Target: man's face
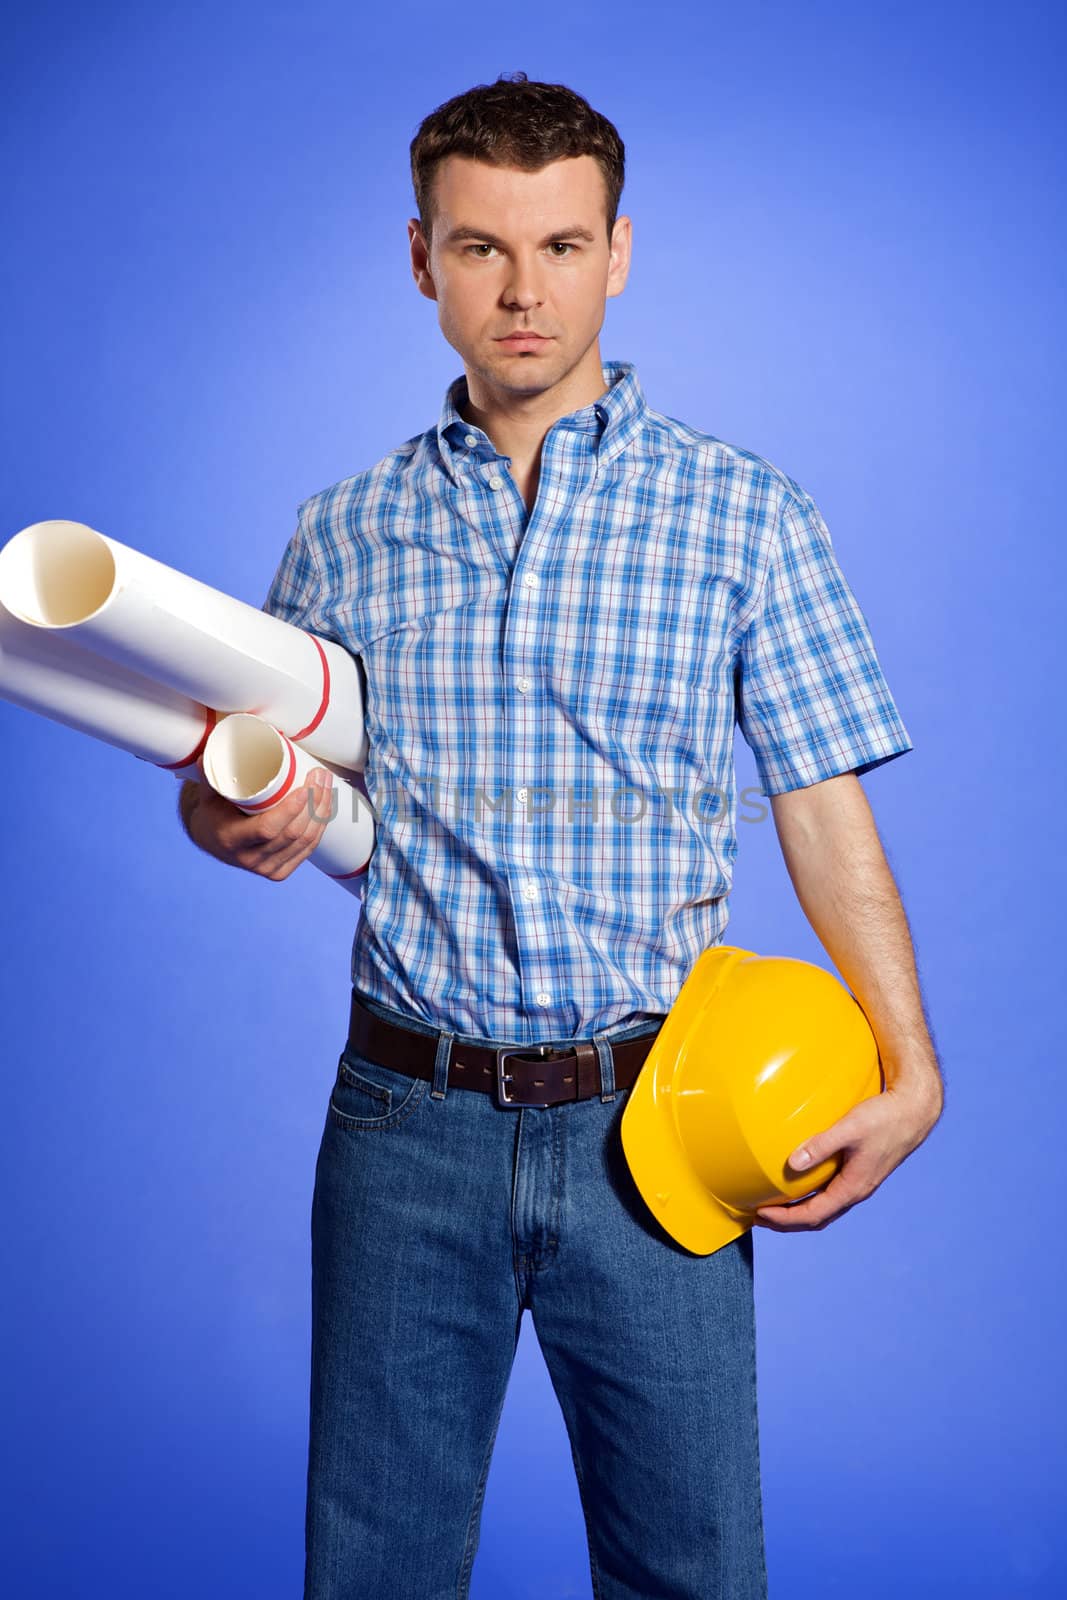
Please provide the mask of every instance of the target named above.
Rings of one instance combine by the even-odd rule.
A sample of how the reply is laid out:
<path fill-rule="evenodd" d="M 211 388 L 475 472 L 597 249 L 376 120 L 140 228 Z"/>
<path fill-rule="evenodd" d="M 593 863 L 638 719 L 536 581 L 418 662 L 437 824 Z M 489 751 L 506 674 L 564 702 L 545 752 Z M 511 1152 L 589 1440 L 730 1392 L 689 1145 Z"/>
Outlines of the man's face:
<path fill-rule="evenodd" d="M 604 178 L 593 156 L 558 159 L 537 172 L 494 166 L 466 157 L 449 156 L 435 173 L 432 245 L 428 256 L 419 222 L 409 221 L 412 267 L 421 292 L 438 303 L 440 328 L 467 368 L 492 389 L 514 393 L 538 393 L 558 383 L 577 367 L 596 341 L 604 318 L 606 298 L 622 292 L 630 258 L 630 220 L 617 218 L 611 248 L 607 239 Z M 544 336 L 535 345 L 508 344 L 500 341 L 521 329 Z"/>

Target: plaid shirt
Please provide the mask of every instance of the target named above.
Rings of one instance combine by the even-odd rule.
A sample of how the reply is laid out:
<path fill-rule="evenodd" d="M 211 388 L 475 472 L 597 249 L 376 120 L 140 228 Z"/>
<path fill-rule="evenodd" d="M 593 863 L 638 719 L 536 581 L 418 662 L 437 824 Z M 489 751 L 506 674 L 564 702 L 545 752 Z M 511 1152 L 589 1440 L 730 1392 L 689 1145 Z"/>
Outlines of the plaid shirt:
<path fill-rule="evenodd" d="M 649 409 L 631 363 L 606 363 L 602 398 L 556 421 L 545 436 L 533 514 L 486 433 L 462 418 L 466 378 L 449 386 L 437 426 L 397 447 L 378 464 L 306 499 L 263 608 L 358 654 L 365 674 L 369 759 L 364 779 L 379 822 L 352 951 L 351 977 L 360 990 L 401 1012 L 460 1033 L 523 1044 L 590 1034 L 665 1015 L 699 953 L 724 937 L 736 841 L 733 725 L 738 722 L 768 796 L 876 766 L 912 748 L 878 662 L 865 619 L 838 565 L 825 524 L 808 493 L 765 459 Z"/>

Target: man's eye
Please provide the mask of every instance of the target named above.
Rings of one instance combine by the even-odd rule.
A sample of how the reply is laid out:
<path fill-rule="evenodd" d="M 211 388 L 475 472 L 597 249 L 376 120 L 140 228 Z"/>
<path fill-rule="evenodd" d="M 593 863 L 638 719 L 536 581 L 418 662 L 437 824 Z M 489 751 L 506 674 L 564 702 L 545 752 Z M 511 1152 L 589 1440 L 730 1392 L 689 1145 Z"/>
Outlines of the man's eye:
<path fill-rule="evenodd" d="M 484 242 L 466 246 L 467 251 L 478 251 L 495 249 L 496 247 L 490 244 Z M 553 249 L 560 247 L 569 252 L 575 249 L 574 245 L 566 241 L 551 241 L 551 246 Z M 479 259 L 489 259 L 485 256 L 479 256 Z M 557 259 L 566 259 L 562 256 L 558 256 Z"/>

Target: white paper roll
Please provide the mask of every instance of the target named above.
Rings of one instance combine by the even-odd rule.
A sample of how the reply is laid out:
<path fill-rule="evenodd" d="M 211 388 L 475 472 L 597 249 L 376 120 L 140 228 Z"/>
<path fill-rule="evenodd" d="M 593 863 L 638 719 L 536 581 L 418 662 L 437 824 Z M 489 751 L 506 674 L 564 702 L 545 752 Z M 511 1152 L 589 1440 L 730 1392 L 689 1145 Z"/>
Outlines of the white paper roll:
<path fill-rule="evenodd" d="M 174 772 L 175 777 L 198 777 L 195 759 L 216 717 L 214 712 L 167 687 L 78 646 L 65 634 L 28 626 L 0 606 L 0 697 Z"/>
<path fill-rule="evenodd" d="M 16 619 L 52 635 L 60 634 L 219 713 L 249 712 L 263 717 L 314 756 L 353 772 L 363 770 L 367 754 L 361 686 L 355 656 L 333 641 L 321 639 L 74 521 L 52 520 L 31 525 L 12 537 L 0 551 L 0 602 Z"/>
<path fill-rule="evenodd" d="M 239 713 L 221 717 L 206 741 L 202 758 L 204 774 L 211 788 L 249 814 L 266 810 L 280 803 L 293 789 L 302 786 L 317 763 L 304 748 L 294 743 L 264 719 L 254 714 Z M 374 846 L 374 813 L 361 792 L 342 777 L 334 776 L 326 827 L 317 846 L 307 860 L 351 892 L 361 895 L 364 875 Z"/>

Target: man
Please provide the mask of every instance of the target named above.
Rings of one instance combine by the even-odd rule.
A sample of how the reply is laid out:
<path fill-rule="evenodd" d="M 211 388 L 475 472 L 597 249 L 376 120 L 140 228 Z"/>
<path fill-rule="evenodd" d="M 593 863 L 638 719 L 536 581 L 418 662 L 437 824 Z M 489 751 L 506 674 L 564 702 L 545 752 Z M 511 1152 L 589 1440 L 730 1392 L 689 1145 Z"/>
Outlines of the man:
<path fill-rule="evenodd" d="M 329 1103 L 312 1200 L 312 1377 L 305 1600 L 434 1600 L 467 1595 L 485 1484 L 524 1307 L 529 1309 L 568 1428 L 599 1600 L 753 1600 L 766 1594 L 757 1433 L 751 1232 L 706 1258 L 674 1244 L 645 1207 L 625 1166 L 618 1127 L 629 1088 L 696 956 L 723 937 L 735 840 L 732 732 L 736 720 L 753 749 L 793 884 L 807 917 L 875 1027 L 889 1086 L 793 1155 L 797 1170 L 841 1151 L 840 1173 L 812 1198 L 762 1210 L 759 1222 L 782 1231 L 822 1227 L 868 1195 L 929 1133 L 941 1112 L 941 1078 L 926 1027 L 907 925 L 858 775 L 912 748 L 811 497 L 769 462 L 649 409 L 632 365 L 602 362 L 598 343 L 607 299 L 622 292 L 630 265 L 631 219 L 617 216 L 625 153 L 615 128 L 572 91 L 518 75 L 458 96 L 425 119 L 411 147 L 418 216 L 408 223 L 412 274 L 464 364 L 435 427 L 304 503 L 265 607 L 358 653 L 365 669 L 370 757 L 365 776 L 379 825 L 353 948 L 351 1027 Z M 191 837 L 222 860 L 282 881 L 312 852 L 325 826 L 328 773 L 260 817 L 247 817 L 196 783 L 182 792 Z M 528 1506 L 531 1542 L 553 1508 Z"/>

